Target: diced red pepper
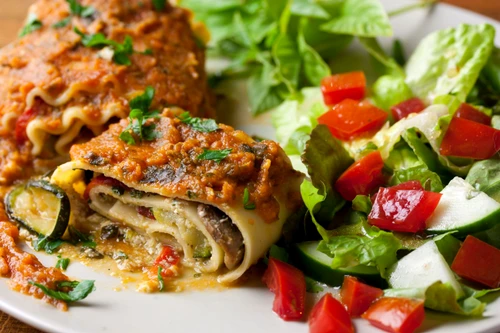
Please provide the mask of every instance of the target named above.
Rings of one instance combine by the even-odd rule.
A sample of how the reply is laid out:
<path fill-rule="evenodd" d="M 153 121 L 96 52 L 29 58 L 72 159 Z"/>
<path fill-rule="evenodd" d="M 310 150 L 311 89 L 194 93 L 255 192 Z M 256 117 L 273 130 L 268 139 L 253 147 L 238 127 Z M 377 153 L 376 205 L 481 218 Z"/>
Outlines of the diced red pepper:
<path fill-rule="evenodd" d="M 463 278 L 480 283 L 491 288 L 496 288 L 500 287 L 500 250 L 474 237 L 469 235 L 465 240 L 455 258 L 451 267 L 453 271 Z"/>
<path fill-rule="evenodd" d="M 367 136 L 375 133 L 383 126 L 387 119 L 388 115 L 386 112 L 365 101 L 361 102 L 355 101 L 351 99 L 346 99 L 336 105 L 329 111 L 317 119 L 319 123 L 328 126 L 333 136 L 341 140 L 347 141 L 358 137 Z"/>
<path fill-rule="evenodd" d="M 299 320 L 303 317 L 305 308 L 306 284 L 304 274 L 296 268 L 288 264 L 274 258 L 269 258 L 268 267 L 263 277 L 264 282 L 275 295 L 273 307 L 273 311 L 286 321 Z"/>
<path fill-rule="evenodd" d="M 462 103 L 455 113 L 454 116 L 455 117 L 461 118 L 473 121 L 484 125 L 489 126 L 491 125 L 491 118 L 487 115 L 480 111 L 476 109 L 472 106 L 466 103 Z"/>
<path fill-rule="evenodd" d="M 138 206 L 137 208 L 137 212 L 141 215 L 149 219 L 156 220 L 156 219 L 151 208 L 142 206 Z"/>
<path fill-rule="evenodd" d="M 382 171 L 384 164 L 383 160 L 379 151 L 375 151 L 367 155 L 352 165 L 340 176 L 335 185 L 336 190 L 341 194 L 344 199 L 351 201 L 358 195 L 367 195 L 372 193 L 379 187 L 384 184 L 385 180 Z"/>
<path fill-rule="evenodd" d="M 372 325 L 389 332 L 400 333 L 413 333 L 423 322 L 425 318 L 424 302 L 420 300 L 407 299 L 403 298 L 381 298 L 370 307 L 362 316 L 363 318 L 368 320 Z"/>
<path fill-rule="evenodd" d="M 349 314 L 354 317 L 361 316 L 371 305 L 374 301 L 383 296 L 384 292 L 381 289 L 370 286 L 360 282 L 355 277 L 345 276 L 341 290 L 341 298 L 342 302 L 346 307 Z"/>
<path fill-rule="evenodd" d="M 413 113 L 419 113 L 425 109 L 426 107 L 423 101 L 416 97 L 402 102 L 392 107 L 391 110 L 394 120 L 398 121 L 404 118 Z"/>
<path fill-rule="evenodd" d="M 180 257 L 178 253 L 170 246 L 164 246 L 162 251 L 156 259 L 154 265 L 150 268 L 149 273 L 152 278 L 157 277 L 159 269 L 157 268 L 162 267 L 161 274 L 163 278 L 168 278 L 176 275 L 177 271 L 172 269 L 173 267 L 178 265 L 180 261 Z"/>
<path fill-rule="evenodd" d="M 126 185 L 115 179 L 101 175 L 92 179 L 91 181 L 87 186 L 83 196 L 85 200 L 89 200 L 90 191 L 95 187 L 98 186 L 103 185 L 118 188 L 123 190 L 127 190 L 128 188 Z"/>
<path fill-rule="evenodd" d="M 334 105 L 345 99 L 361 100 L 365 97 L 366 83 L 366 79 L 364 73 L 360 71 L 356 72 L 353 72 L 329 76 L 323 79 L 321 83 L 321 87 L 324 99 L 326 105 Z"/>
<path fill-rule="evenodd" d="M 493 157 L 500 150 L 500 131 L 488 126 L 463 118 L 453 117 L 441 144 L 440 151 L 441 155 L 475 159 L 481 160 Z"/>
<path fill-rule="evenodd" d="M 426 229 L 426 221 L 432 214 L 436 208 L 442 195 L 437 193 L 420 190 L 410 190 L 394 188 L 380 188 L 373 204 L 372 209 L 368 217 L 369 223 L 382 229 L 394 231 L 415 233 Z"/>
<path fill-rule="evenodd" d="M 17 120 L 14 133 L 16 141 L 18 145 L 22 145 L 26 143 L 29 139 L 27 135 L 27 127 L 30 121 L 31 122 L 36 117 L 38 113 L 35 108 L 31 108 L 33 109 L 26 110 L 23 114 L 21 114 Z"/>
<path fill-rule="evenodd" d="M 313 308 L 309 317 L 309 333 L 354 333 L 354 328 L 350 317 L 343 305 L 330 294 L 325 294 Z"/>

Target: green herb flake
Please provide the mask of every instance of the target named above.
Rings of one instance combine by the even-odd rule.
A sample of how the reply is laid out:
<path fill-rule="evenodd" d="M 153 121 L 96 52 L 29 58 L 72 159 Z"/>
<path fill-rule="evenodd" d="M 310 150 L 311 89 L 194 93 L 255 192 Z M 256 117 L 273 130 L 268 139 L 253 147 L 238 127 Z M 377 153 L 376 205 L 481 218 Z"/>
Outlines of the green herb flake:
<path fill-rule="evenodd" d="M 152 0 L 153 7 L 154 7 L 156 11 L 161 11 L 165 10 L 166 6 L 167 5 L 166 0 Z"/>
<path fill-rule="evenodd" d="M 71 237 L 74 244 L 81 244 L 83 248 L 88 248 L 95 249 L 97 245 L 94 241 L 93 237 L 88 235 L 83 234 L 83 233 L 78 230 L 73 226 L 69 226 L 69 232 Z"/>
<path fill-rule="evenodd" d="M 131 64 L 130 56 L 134 53 L 133 44 L 133 39 L 129 36 L 125 36 L 123 43 L 121 43 L 111 40 L 107 39 L 105 35 L 101 33 L 94 34 L 92 35 L 84 33 L 75 27 L 74 30 L 81 38 L 81 42 L 85 47 L 98 48 L 110 47 L 114 52 L 113 56 L 113 60 L 116 64 L 128 66 Z"/>
<path fill-rule="evenodd" d="M 65 27 L 69 25 L 71 21 L 71 17 L 66 17 L 66 18 L 52 25 L 52 27 L 58 29 L 56 28 L 61 28 Z"/>
<path fill-rule="evenodd" d="M 157 278 L 158 276 L 159 287 L 159 291 L 163 291 L 164 289 L 164 280 L 161 273 L 162 273 L 162 268 L 160 265 L 158 268 L 158 274 Z"/>
<path fill-rule="evenodd" d="M 19 37 L 23 37 L 33 32 L 42 28 L 43 24 L 35 15 L 31 15 L 33 16 L 30 16 L 26 24 L 23 28 L 19 34 Z"/>
<path fill-rule="evenodd" d="M 155 91 L 153 87 L 147 87 L 144 93 L 130 101 L 129 104 L 131 111 L 129 115 L 129 124 L 120 135 L 120 139 L 130 145 L 136 144 L 136 137 L 138 137 L 140 141 L 152 141 L 159 137 L 160 133 L 156 131 L 156 124 L 147 124 L 149 119 L 155 119 L 159 118 L 159 111 L 150 111 L 149 108 L 150 108 L 155 95 Z"/>
<path fill-rule="evenodd" d="M 212 160 L 216 162 L 217 163 L 221 163 L 221 161 L 227 157 L 232 151 L 232 149 L 215 150 L 211 150 L 207 149 L 204 148 L 204 152 L 197 157 L 198 160 Z"/>
<path fill-rule="evenodd" d="M 58 290 L 51 289 L 44 285 L 37 283 L 33 281 L 29 281 L 29 284 L 33 285 L 41 289 L 44 294 L 55 299 L 67 302 L 76 302 L 85 299 L 89 294 L 95 290 L 95 281 L 91 280 L 86 280 L 81 282 L 71 281 L 63 281 L 58 283 L 57 286 Z M 67 292 L 59 290 L 61 288 L 69 288 L 73 290 Z M 68 282 L 67 284 L 63 282 Z"/>
<path fill-rule="evenodd" d="M 219 128 L 215 120 L 211 119 L 203 119 L 195 117 L 191 117 L 189 113 L 188 112 L 184 112 L 177 118 L 181 120 L 181 122 L 188 125 L 195 130 L 200 132 L 207 133 L 217 131 Z"/>
<path fill-rule="evenodd" d="M 200 273 L 196 273 L 192 276 L 195 278 L 199 278 L 203 275 Z"/>
<path fill-rule="evenodd" d="M 113 186 L 112 188 L 112 192 L 117 195 L 120 196 L 124 195 L 125 191 L 122 187 L 117 186 Z"/>
<path fill-rule="evenodd" d="M 80 4 L 78 0 L 66 0 L 69 5 L 71 14 L 77 16 L 85 18 L 91 17 L 95 12 L 95 9 L 91 6 L 84 6 Z"/>
<path fill-rule="evenodd" d="M 38 239 L 34 240 L 32 244 L 35 251 L 39 251 L 43 250 L 47 253 L 49 254 L 53 254 L 64 242 L 61 240 L 51 240 L 47 237 L 40 235 Z"/>
<path fill-rule="evenodd" d="M 63 258 L 60 256 L 57 257 L 59 258 L 58 260 L 55 267 L 64 271 L 66 271 L 68 266 L 69 266 L 70 260 L 69 258 Z"/>
<path fill-rule="evenodd" d="M 248 210 L 254 210 L 256 207 L 255 203 L 251 203 L 250 200 L 250 194 L 248 188 L 245 188 L 243 198 L 243 204 L 245 209 Z"/>

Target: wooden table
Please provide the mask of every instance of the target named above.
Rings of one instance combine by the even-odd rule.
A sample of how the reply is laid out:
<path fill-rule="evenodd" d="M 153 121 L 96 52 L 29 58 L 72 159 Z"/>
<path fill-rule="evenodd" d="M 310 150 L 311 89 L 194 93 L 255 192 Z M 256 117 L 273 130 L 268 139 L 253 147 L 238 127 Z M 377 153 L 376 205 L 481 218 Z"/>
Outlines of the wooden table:
<path fill-rule="evenodd" d="M 26 10 L 30 4 L 35 0 L 0 0 L 0 47 L 6 44 L 10 41 L 15 38 L 25 16 Z M 496 0 L 441 0 L 444 2 L 460 6 L 496 19 L 500 21 L 500 2 Z M 40 332 L 0 312 L 0 333 L 36 333 Z M 1 284 L 5 281 L 0 281 Z M 32 301 L 28 299 L 26 301 Z"/>

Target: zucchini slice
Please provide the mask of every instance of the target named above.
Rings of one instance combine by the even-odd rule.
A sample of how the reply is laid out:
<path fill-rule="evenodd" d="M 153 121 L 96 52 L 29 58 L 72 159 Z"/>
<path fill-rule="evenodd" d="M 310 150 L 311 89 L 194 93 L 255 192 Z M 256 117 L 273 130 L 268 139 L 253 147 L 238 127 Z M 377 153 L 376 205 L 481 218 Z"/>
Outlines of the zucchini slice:
<path fill-rule="evenodd" d="M 44 180 L 33 180 L 24 185 L 19 186 L 15 188 L 6 196 L 5 201 L 6 211 L 10 219 L 20 223 L 30 230 L 44 236 L 53 239 L 58 239 L 62 237 L 67 229 L 70 217 L 70 202 L 68 197 L 62 189 Z"/>

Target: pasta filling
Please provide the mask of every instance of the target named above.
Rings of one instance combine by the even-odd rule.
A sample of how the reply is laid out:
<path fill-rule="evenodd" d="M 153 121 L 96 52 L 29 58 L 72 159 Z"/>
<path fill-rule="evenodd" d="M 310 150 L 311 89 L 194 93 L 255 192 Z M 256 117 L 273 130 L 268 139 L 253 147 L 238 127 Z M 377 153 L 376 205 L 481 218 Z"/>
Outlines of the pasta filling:
<path fill-rule="evenodd" d="M 214 272 L 222 265 L 222 261 L 228 269 L 232 269 L 240 264 L 244 257 L 245 248 L 242 233 L 225 213 L 215 207 L 205 204 L 178 199 L 167 198 L 156 194 L 152 194 L 105 185 L 99 185 L 93 187 L 89 192 L 90 206 L 93 210 L 113 221 L 119 222 L 139 232 L 145 233 L 166 245 L 171 246 L 184 254 L 184 261 L 186 265 L 197 268 L 203 272 Z"/>

